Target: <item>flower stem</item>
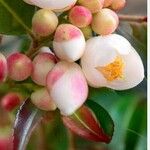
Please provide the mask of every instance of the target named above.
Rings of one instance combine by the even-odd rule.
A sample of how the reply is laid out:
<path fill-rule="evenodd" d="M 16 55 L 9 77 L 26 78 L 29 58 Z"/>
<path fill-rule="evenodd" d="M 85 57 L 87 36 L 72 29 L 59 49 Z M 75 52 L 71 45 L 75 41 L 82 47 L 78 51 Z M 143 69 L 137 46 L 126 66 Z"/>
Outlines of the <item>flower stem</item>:
<path fill-rule="evenodd" d="M 129 15 L 119 14 L 119 19 L 122 21 L 137 22 L 140 23 L 147 22 L 147 16 L 143 16 Z"/>

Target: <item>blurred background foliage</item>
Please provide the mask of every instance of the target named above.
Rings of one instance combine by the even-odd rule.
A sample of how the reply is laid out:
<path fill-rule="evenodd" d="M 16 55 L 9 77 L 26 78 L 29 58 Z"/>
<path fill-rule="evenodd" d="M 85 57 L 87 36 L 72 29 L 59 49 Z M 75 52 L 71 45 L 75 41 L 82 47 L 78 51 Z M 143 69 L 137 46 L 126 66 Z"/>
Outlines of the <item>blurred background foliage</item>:
<path fill-rule="evenodd" d="M 117 32 L 127 38 L 132 44 L 141 56 L 144 63 L 145 69 L 145 78 L 143 82 L 137 87 L 133 89 L 125 91 L 116 91 L 109 89 L 104 88 L 98 89 L 91 88 L 90 90 L 89 99 L 95 101 L 106 109 L 109 113 L 113 119 L 115 124 L 115 130 L 113 138 L 111 143 L 107 145 L 106 144 L 90 142 L 83 139 L 75 135 L 70 134 L 70 133 L 64 126 L 59 116 L 55 118 L 51 117 L 51 122 L 42 123 L 42 125 L 38 127 L 32 136 L 28 146 L 27 150 L 66 150 L 70 147 L 75 147 L 75 150 L 146 150 L 147 140 L 147 69 L 147 25 L 144 23 L 137 23 L 121 22 Z M 30 40 L 25 34 L 20 36 L 4 36 L 1 42 L 0 51 L 6 55 L 14 51 L 19 50 L 23 52 L 29 48 L 30 44 Z M 127 0 L 127 7 L 120 13 L 125 14 L 147 15 L 147 4 L 146 0 L 137 0 L 135 1 L 131 0 Z M 5 111 L 0 108 L 0 126 L 4 127 L 6 125 L 11 124 L 12 120 L 14 120 L 15 111 L 11 114 L 6 113 Z M 3 96 L 4 87 L 0 87 L 0 97 Z M 71 138 L 71 143 L 69 142 Z"/>

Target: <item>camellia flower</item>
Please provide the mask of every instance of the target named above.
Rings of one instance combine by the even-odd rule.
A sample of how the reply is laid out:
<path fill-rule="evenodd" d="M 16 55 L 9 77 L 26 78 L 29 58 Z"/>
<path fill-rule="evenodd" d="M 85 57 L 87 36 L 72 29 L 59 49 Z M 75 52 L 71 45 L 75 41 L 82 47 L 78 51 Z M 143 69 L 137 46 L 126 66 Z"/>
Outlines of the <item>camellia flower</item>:
<path fill-rule="evenodd" d="M 59 11 L 60 12 L 65 11 L 69 9 L 73 6 L 74 6 L 77 1 L 78 0 L 57 0 L 59 1 L 53 0 L 43 0 L 45 1 L 41 0 L 24 0 L 26 3 L 31 4 L 37 6 L 41 8 L 47 8 L 55 11 Z"/>
<path fill-rule="evenodd" d="M 88 92 L 88 88 L 86 80 L 84 75 L 79 65 L 75 63 L 71 63 L 62 61 L 62 62 L 57 63 L 53 69 L 49 73 L 47 77 L 47 87 L 49 91 L 50 95 L 52 99 L 56 105 L 60 110 L 63 115 L 70 115 L 74 113 L 79 107 L 81 107 L 87 98 Z"/>
<path fill-rule="evenodd" d="M 55 104 L 51 99 L 49 94 L 46 88 L 41 88 L 43 89 L 40 89 L 36 91 L 31 94 L 31 99 L 32 103 L 40 109 L 42 110 L 49 111 L 54 110 L 56 109 L 56 105 Z"/>
<path fill-rule="evenodd" d="M 4 81 L 6 79 L 7 75 L 7 63 L 6 59 L 4 55 L 0 53 L 0 83 Z"/>
<path fill-rule="evenodd" d="M 122 90 L 129 89 L 137 85 L 143 80 L 144 76 L 144 69 L 141 58 L 135 50 L 127 40 L 123 37 L 119 35 L 115 34 L 110 34 L 112 35 L 94 37 L 87 41 L 86 47 L 86 51 L 81 59 L 81 64 L 84 72 L 89 84 L 93 87 L 107 87 L 118 90 Z"/>
<path fill-rule="evenodd" d="M 85 48 L 85 44 L 86 44 L 84 36 L 81 30 L 75 26 L 70 24 L 60 24 L 56 30 L 53 43 L 53 46 L 55 54 L 62 60 L 68 61 L 71 62 L 78 60 L 83 55 Z"/>

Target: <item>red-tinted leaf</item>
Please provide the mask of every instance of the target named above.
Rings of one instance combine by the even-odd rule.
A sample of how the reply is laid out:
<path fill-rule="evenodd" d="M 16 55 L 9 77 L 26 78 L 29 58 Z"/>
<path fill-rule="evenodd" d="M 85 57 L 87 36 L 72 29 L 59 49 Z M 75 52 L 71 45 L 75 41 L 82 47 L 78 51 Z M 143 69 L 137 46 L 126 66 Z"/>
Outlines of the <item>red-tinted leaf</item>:
<path fill-rule="evenodd" d="M 93 110 L 86 106 L 82 106 L 78 111 L 71 116 L 68 117 L 64 116 L 62 118 L 65 125 L 67 127 L 73 132 L 78 135 L 86 139 L 98 142 L 102 142 L 109 143 L 111 141 L 112 135 L 106 133 L 104 129 L 101 125 L 100 118 L 97 118 L 97 115 Z M 104 113 L 105 110 L 101 110 L 101 108 L 99 113 Z M 104 119 L 103 121 L 105 121 Z M 93 105 L 93 102 L 92 103 Z M 106 114 L 106 111 L 105 113 Z"/>
<path fill-rule="evenodd" d="M 22 105 L 20 108 L 16 117 L 14 128 L 13 139 L 13 150 L 25 150 L 27 144 L 32 133 L 32 132 L 36 126 L 41 120 L 43 117 L 43 113 L 34 106 L 30 101 L 30 99 L 27 99 Z"/>

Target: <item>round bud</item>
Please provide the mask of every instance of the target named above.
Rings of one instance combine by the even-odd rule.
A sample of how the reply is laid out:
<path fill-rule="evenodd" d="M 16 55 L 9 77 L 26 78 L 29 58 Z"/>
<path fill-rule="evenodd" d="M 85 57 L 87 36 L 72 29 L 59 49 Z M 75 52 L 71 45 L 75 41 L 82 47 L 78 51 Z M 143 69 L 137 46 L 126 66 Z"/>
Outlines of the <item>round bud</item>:
<path fill-rule="evenodd" d="M 44 8 L 52 10 L 59 12 L 65 11 L 68 10 L 73 6 L 74 6 L 77 1 L 78 0 L 58 0 L 60 1 L 52 0 L 43 0 L 45 1 L 41 0 L 24 0 L 26 3 L 34 5 L 40 7 L 40 8 Z"/>
<path fill-rule="evenodd" d="M 53 44 L 54 51 L 57 56 L 62 60 L 64 60 L 72 62 L 78 60 L 83 55 L 85 48 L 85 39 L 83 34 L 81 30 L 78 28 L 70 24 L 62 24 L 60 25 L 59 25 L 55 33 Z"/>
<path fill-rule="evenodd" d="M 5 80 L 7 76 L 7 63 L 6 59 L 4 55 L 0 53 L 0 83 L 5 81 Z"/>
<path fill-rule="evenodd" d="M 119 22 L 119 20 L 117 14 L 113 11 L 109 9 L 105 8 L 103 9 L 94 15 L 92 23 L 92 28 L 94 31 L 95 32 L 98 34 L 103 35 L 107 35 L 112 33 L 117 29 Z"/>
<path fill-rule="evenodd" d="M 41 47 L 39 50 L 39 52 L 43 52 L 50 53 L 54 55 L 54 54 L 50 48 L 45 46 Z"/>
<path fill-rule="evenodd" d="M 92 38 L 88 40 L 86 46 L 86 50 L 81 60 L 82 69 L 84 72 L 90 86 L 98 88 L 101 87 L 106 87 L 111 88 L 117 90 L 124 90 L 129 89 L 136 86 L 137 85 L 143 80 L 144 76 L 144 69 L 141 58 L 140 57 L 135 50 L 127 40 L 123 37 L 119 35 L 115 34 L 110 34 L 112 35 L 104 36 L 100 36 Z"/>
<path fill-rule="evenodd" d="M 55 104 L 51 99 L 49 94 L 46 88 L 41 88 L 43 89 L 40 89 L 36 91 L 31 94 L 31 100 L 34 105 L 38 108 L 42 110 L 49 111 L 54 110 L 56 109 L 56 105 Z"/>
<path fill-rule="evenodd" d="M 31 75 L 32 69 L 33 68 L 31 60 L 25 55 L 20 53 L 14 53 L 10 55 L 7 59 L 8 69 L 8 73 L 10 78 L 16 81 L 22 81 L 26 79 Z"/>
<path fill-rule="evenodd" d="M 112 3 L 114 0 L 104 0 L 104 6 L 102 7 L 109 7 Z"/>
<path fill-rule="evenodd" d="M 20 95 L 16 93 L 8 93 L 8 94 L 4 96 L 1 100 L 1 104 L 2 108 L 3 108 L 8 111 L 11 111 L 15 109 L 16 107 L 20 105 L 21 99 Z"/>
<path fill-rule="evenodd" d="M 122 9 L 122 7 L 123 9 L 126 3 L 126 0 L 113 0 L 112 5 L 111 3 L 111 8 L 116 11 L 118 11 Z"/>
<path fill-rule="evenodd" d="M 72 115 L 86 100 L 88 93 L 88 88 L 86 80 L 79 65 L 75 63 L 64 62 L 60 62 L 55 65 L 55 66 L 49 74 L 48 73 L 47 80 L 47 87 L 52 99 L 60 110 L 63 115 Z"/>
<path fill-rule="evenodd" d="M 55 13 L 48 9 L 41 9 L 37 11 L 34 15 L 32 19 L 32 26 L 33 30 L 37 35 L 42 36 L 47 36 L 53 33 L 55 30 L 58 24 L 58 19 Z"/>
<path fill-rule="evenodd" d="M 90 26 L 86 26 L 88 27 L 81 28 L 81 30 L 84 35 L 85 39 L 88 39 L 92 37 L 93 35 L 92 34 L 92 30 Z"/>
<path fill-rule="evenodd" d="M 33 63 L 33 71 L 31 75 L 32 80 L 37 84 L 40 85 L 44 86 L 45 84 L 46 86 L 46 77 L 49 71 L 53 68 L 56 63 L 56 59 L 54 55 L 49 53 L 43 52 L 44 53 L 40 53 L 34 58 Z"/>
<path fill-rule="evenodd" d="M 85 7 L 81 6 L 76 6 L 72 8 L 69 14 L 69 21 L 74 25 L 80 28 L 88 26 L 90 24 L 92 20 L 92 15 L 90 11 Z"/>
<path fill-rule="evenodd" d="M 78 3 L 83 6 L 88 8 L 92 13 L 95 13 L 99 11 L 103 8 L 104 2 L 104 0 L 78 0 Z"/>

